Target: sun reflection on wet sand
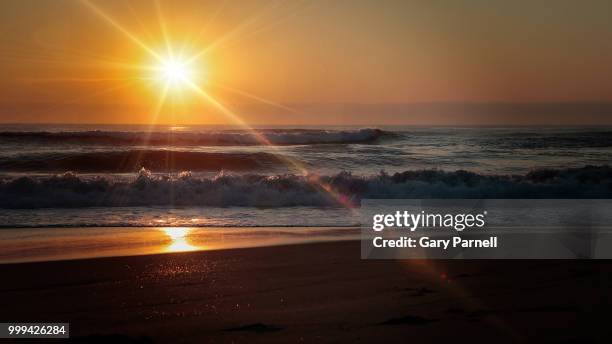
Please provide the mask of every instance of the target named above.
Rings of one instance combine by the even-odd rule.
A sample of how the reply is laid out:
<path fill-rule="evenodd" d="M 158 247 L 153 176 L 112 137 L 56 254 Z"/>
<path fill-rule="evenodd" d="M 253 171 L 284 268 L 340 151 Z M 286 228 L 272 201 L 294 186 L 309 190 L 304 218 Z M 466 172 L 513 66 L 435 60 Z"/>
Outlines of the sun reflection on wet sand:
<path fill-rule="evenodd" d="M 319 228 L 297 227 L 288 228 L 270 227 L 244 228 L 234 227 L 145 227 L 141 228 L 121 227 L 112 227 L 98 228 L 94 234 L 83 235 L 84 227 L 66 228 L 4 229 L 0 231 L 0 263 L 38 261 L 155 254 L 162 253 L 185 252 L 270 246 L 342 240 L 356 240 L 360 239 L 358 227 L 336 228 L 323 227 Z"/>
<path fill-rule="evenodd" d="M 165 249 L 166 252 L 183 252 L 204 249 L 204 247 L 199 247 L 194 245 L 190 243 L 188 238 L 189 234 L 193 231 L 193 228 L 179 227 L 168 227 L 161 229 L 164 233 L 171 241 L 169 245 Z"/>

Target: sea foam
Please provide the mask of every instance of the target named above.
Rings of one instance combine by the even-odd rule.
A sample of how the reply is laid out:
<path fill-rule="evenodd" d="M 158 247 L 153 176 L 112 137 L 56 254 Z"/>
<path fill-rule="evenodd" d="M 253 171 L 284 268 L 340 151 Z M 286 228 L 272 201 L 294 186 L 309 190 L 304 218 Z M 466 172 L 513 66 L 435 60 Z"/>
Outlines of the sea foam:
<path fill-rule="evenodd" d="M 349 171 L 327 176 L 286 174 L 282 175 L 262 175 L 256 174 L 242 175 L 221 173 L 211 178 L 196 177 L 187 172 L 176 175 L 155 175 L 143 169 L 130 181 L 112 179 L 108 177 L 85 178 L 70 172 L 50 177 L 27 176 L 16 178 L 6 178 L 0 181 L 0 208 L 22 208 L 116 206 L 223 206 L 276 207 L 305 206 L 335 207 L 348 204 L 358 205 L 361 199 L 426 198 L 610 198 L 612 194 L 612 168 L 608 166 L 588 166 L 580 168 L 534 170 L 524 175 L 487 175 L 464 171 L 418 170 L 392 174 L 381 173 L 367 176 L 353 175 Z"/>

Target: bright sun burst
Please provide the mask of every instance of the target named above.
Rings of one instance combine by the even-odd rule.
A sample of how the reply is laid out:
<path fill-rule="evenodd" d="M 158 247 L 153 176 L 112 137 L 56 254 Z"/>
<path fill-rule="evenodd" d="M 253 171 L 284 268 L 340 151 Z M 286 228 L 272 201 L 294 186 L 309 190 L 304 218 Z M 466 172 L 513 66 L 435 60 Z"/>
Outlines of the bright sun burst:
<path fill-rule="evenodd" d="M 173 90 L 182 89 L 195 83 L 197 77 L 200 73 L 188 60 L 179 58 L 167 58 L 157 62 L 157 65 L 154 67 L 155 79 L 161 82 L 164 87 Z"/>
<path fill-rule="evenodd" d="M 162 77 L 169 83 L 176 83 L 183 82 L 189 78 L 189 72 L 186 65 L 180 61 L 169 60 L 163 63 L 161 69 Z"/>

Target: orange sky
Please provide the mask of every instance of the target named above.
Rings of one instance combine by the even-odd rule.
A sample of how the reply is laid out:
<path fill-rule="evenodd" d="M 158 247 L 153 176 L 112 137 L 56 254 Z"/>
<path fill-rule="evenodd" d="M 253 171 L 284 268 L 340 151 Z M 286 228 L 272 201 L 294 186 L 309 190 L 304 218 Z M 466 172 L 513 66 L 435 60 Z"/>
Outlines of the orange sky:
<path fill-rule="evenodd" d="M 141 79 L 151 72 L 142 70 L 154 61 L 150 51 L 165 56 L 167 43 L 187 57 L 206 51 L 193 65 L 207 76 L 193 80 L 197 87 L 248 123 L 255 124 L 583 124 L 612 123 L 612 116 L 606 103 L 612 101 L 612 3 L 608 1 L 498 1 L 208 1 L 91 1 L 92 7 L 79 0 L 4 0 L 0 5 L 0 122 L 133 123 L 232 124 L 232 119 L 191 89 L 172 91 L 158 112 L 156 108 L 164 86 Z M 513 103 L 542 103 L 548 104 L 517 108 Z M 571 103 L 570 110 L 560 104 Z"/>

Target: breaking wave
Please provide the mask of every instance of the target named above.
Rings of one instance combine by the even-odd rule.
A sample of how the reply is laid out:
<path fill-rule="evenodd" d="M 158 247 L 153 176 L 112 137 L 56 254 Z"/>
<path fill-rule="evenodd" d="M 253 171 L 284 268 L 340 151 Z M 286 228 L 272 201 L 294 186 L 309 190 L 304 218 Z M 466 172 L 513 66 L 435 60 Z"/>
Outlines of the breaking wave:
<path fill-rule="evenodd" d="M 257 130 L 256 132 L 260 137 L 248 131 L 228 131 L 186 132 L 150 132 L 89 131 L 81 132 L 0 132 L 0 143 L 25 143 L 53 144 L 128 145 L 217 146 L 232 145 L 263 145 L 262 138 L 270 144 L 281 145 L 365 143 L 373 142 L 385 136 L 393 136 L 393 133 L 375 129 L 366 129 L 340 131 L 330 130 L 298 129 L 281 129 Z"/>
<path fill-rule="evenodd" d="M 116 206 L 241 206 L 264 207 L 315 206 L 338 206 L 338 199 L 355 204 L 364 198 L 384 199 L 395 198 L 612 198 L 612 168 L 608 166 L 587 166 L 582 168 L 535 170 L 524 175 L 485 175 L 464 171 L 447 172 L 436 170 L 407 171 L 390 175 L 385 173 L 369 176 L 358 176 L 345 172 L 330 176 L 279 175 L 275 176 L 255 175 L 236 175 L 221 173 L 212 178 L 197 178 L 186 172 L 173 176 L 155 176 L 143 169 L 132 181 L 122 181 L 101 177 L 90 179 L 70 173 L 49 177 L 22 177 L 0 181 L 0 208 L 20 208 Z"/>
<path fill-rule="evenodd" d="M 140 167 L 156 171 L 182 171 L 186 170 L 201 171 L 214 171 L 225 170 L 238 171 L 253 170 L 282 164 L 281 158 L 276 155 L 262 152 L 246 153 L 222 153 L 164 150 L 146 150 L 111 151 L 85 152 L 78 153 L 70 152 L 36 153 L 5 157 L 0 157 L 0 170 L 7 171 L 31 171 L 54 172 L 64 171 L 89 172 L 137 172 Z"/>

